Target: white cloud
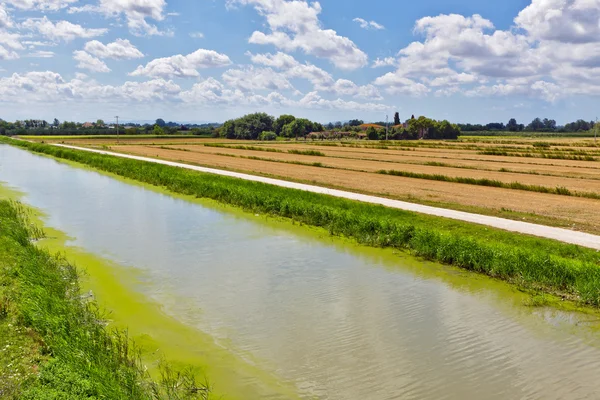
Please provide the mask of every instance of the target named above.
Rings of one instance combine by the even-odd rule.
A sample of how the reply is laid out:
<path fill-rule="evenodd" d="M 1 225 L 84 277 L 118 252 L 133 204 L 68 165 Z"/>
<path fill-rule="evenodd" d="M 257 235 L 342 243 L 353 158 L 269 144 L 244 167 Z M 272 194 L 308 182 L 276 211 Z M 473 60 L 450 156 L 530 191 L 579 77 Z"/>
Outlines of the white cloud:
<path fill-rule="evenodd" d="M 316 92 L 310 92 L 305 97 L 298 101 L 298 105 L 305 108 L 326 109 L 362 111 L 384 111 L 389 109 L 389 106 L 375 103 L 360 103 L 353 101 L 346 101 L 341 99 L 331 100 L 324 99 Z"/>
<path fill-rule="evenodd" d="M 76 24 L 64 20 L 54 23 L 45 16 L 42 18 L 30 18 L 23 22 L 22 28 L 35 31 L 51 40 L 57 41 L 61 40 L 66 41 L 71 41 L 77 38 L 90 38 L 104 35 L 109 30 L 104 28 L 98 29 L 88 29 Z"/>
<path fill-rule="evenodd" d="M 95 12 L 103 14 L 107 16 L 117 17 L 123 15 L 126 17 L 128 26 L 132 34 L 139 36 L 146 35 L 170 35 L 172 32 L 162 32 L 154 25 L 149 24 L 146 20 L 148 18 L 158 21 L 164 20 L 164 11 L 166 4 L 166 0 L 99 0 L 98 5 L 87 5 L 80 7 L 70 7 L 69 13 L 86 12 Z"/>
<path fill-rule="evenodd" d="M 231 61 L 227 55 L 218 53 L 212 50 L 200 49 L 186 56 L 178 55 L 153 60 L 144 66 L 140 66 L 129 75 L 134 76 L 143 76 L 168 78 L 179 77 L 199 77 L 198 69 L 202 68 L 221 67 L 230 65 Z"/>
<path fill-rule="evenodd" d="M 9 4 L 19 9 L 26 10 L 56 11 L 66 7 L 73 3 L 77 2 L 79 0 L 2 0 L 7 4 Z"/>
<path fill-rule="evenodd" d="M 0 45 L 4 45 L 14 50 L 20 50 L 24 49 L 24 47 L 21 42 L 21 37 L 19 34 L 9 33 L 4 31 L 0 31 Z"/>
<path fill-rule="evenodd" d="M 11 60 L 19 58 L 19 55 L 15 52 L 11 50 L 5 48 L 4 46 L 0 45 L 0 60 Z"/>
<path fill-rule="evenodd" d="M 166 101 L 175 104 L 182 102 L 193 106 L 226 107 L 238 108 L 244 106 L 259 109 L 269 107 L 295 109 L 299 108 L 359 111 L 383 111 L 389 109 L 386 105 L 374 103 L 362 103 L 340 99 L 332 100 L 324 99 L 315 92 L 310 93 L 299 100 L 292 100 L 277 92 L 273 92 L 263 95 L 228 87 L 214 78 L 209 78 L 193 85 L 191 89 L 185 91 L 171 80 L 155 79 L 144 82 L 126 82 L 119 86 L 103 85 L 81 73 L 76 74 L 76 78 L 67 82 L 60 74 L 50 71 L 40 72 L 16 73 L 9 77 L 0 78 L 0 102 L 20 103 L 25 104 L 69 103 L 73 102 L 93 104 L 97 106 L 102 103 L 118 104 L 149 103 L 159 100 L 163 106 Z"/>
<path fill-rule="evenodd" d="M 143 58 L 144 56 L 129 40 L 117 39 L 116 41 L 105 45 L 102 43 L 96 40 L 86 43 L 85 47 L 85 51 L 99 58 L 108 58 L 121 60 L 126 59 L 130 59 Z"/>
<path fill-rule="evenodd" d="M 80 102 L 84 101 L 96 105 L 101 102 L 109 102 L 113 104 L 116 100 L 128 105 L 133 102 L 145 102 L 159 100 L 179 101 L 180 87 L 171 81 L 156 79 L 144 82 L 125 82 L 122 86 L 103 85 L 93 80 L 89 80 L 85 74 L 77 74 L 76 78 L 67 82 L 60 74 L 49 71 L 39 72 L 29 72 L 21 74 L 15 73 L 11 77 L 0 78 L 0 91 L 2 95 L 0 102 L 6 102 L 30 104 L 34 103 L 45 104 L 49 102 L 64 103 L 75 101 Z"/>
<path fill-rule="evenodd" d="M 200 39 L 204 38 L 204 34 L 201 32 L 193 32 L 189 33 L 189 36 L 196 39 Z"/>
<path fill-rule="evenodd" d="M 533 0 L 531 4 L 519 13 L 515 20 L 517 26 L 527 31 L 530 37 L 537 40 L 547 40 L 568 43 L 587 43 L 600 41 L 600 0 Z"/>
<path fill-rule="evenodd" d="M 280 52 L 273 54 L 269 53 L 263 54 L 258 54 L 246 53 L 251 59 L 253 63 L 276 68 L 282 70 L 282 74 L 288 78 L 296 78 L 305 79 L 312 83 L 314 89 L 318 91 L 324 91 L 334 93 L 340 95 L 344 95 L 367 98 L 378 100 L 382 98 L 378 89 L 372 85 L 360 86 L 349 80 L 345 79 L 334 80 L 332 75 L 320 68 L 308 63 L 302 64 L 296 60 L 293 56 Z"/>
<path fill-rule="evenodd" d="M 395 58 L 393 57 L 388 57 L 381 59 L 382 58 L 377 58 L 373 63 L 372 68 L 377 68 L 389 66 L 395 66 L 397 62 Z"/>
<path fill-rule="evenodd" d="M 95 57 L 84 51 L 75 51 L 73 58 L 78 61 L 77 68 L 84 69 L 94 72 L 107 73 L 111 71 L 105 63 L 99 59 Z"/>
<path fill-rule="evenodd" d="M 4 7 L 4 5 L 0 3 L 0 29 L 4 29 L 13 27 L 13 22 L 10 16 Z"/>
<path fill-rule="evenodd" d="M 369 30 L 370 29 L 382 30 L 386 28 L 382 25 L 374 21 L 368 21 L 364 19 L 360 18 L 354 18 L 353 21 L 358 23 L 359 24 L 361 28 Z"/>
<path fill-rule="evenodd" d="M 374 84 L 380 86 L 384 87 L 387 92 L 391 94 L 406 94 L 416 96 L 423 96 L 430 92 L 429 88 L 421 83 L 416 82 L 408 78 L 401 76 L 396 73 L 388 73 L 374 80 Z"/>
<path fill-rule="evenodd" d="M 27 54 L 26 58 L 27 57 L 34 58 L 53 58 L 55 55 L 55 53 L 51 51 L 38 51 L 31 53 Z"/>
<path fill-rule="evenodd" d="M 230 69 L 223 73 L 222 78 L 225 83 L 232 87 L 243 91 L 266 90 L 290 90 L 294 89 L 290 82 L 281 74 L 277 73 L 270 68 L 255 68 L 251 66 L 243 69 Z"/>
<path fill-rule="evenodd" d="M 348 38 L 338 35 L 336 31 L 329 29 L 322 29 L 318 16 L 321 12 L 321 5 L 317 2 L 310 3 L 299 0 L 292 1 L 280 0 L 230 0 L 229 4 L 239 3 L 246 5 L 253 5 L 260 14 L 265 17 L 271 31 L 267 33 L 256 31 L 251 35 L 249 42 L 253 44 L 273 45 L 280 49 L 288 51 L 302 50 L 307 54 L 328 60 L 338 68 L 351 70 L 365 66 L 368 60 L 367 55 L 357 47 L 355 43 Z"/>

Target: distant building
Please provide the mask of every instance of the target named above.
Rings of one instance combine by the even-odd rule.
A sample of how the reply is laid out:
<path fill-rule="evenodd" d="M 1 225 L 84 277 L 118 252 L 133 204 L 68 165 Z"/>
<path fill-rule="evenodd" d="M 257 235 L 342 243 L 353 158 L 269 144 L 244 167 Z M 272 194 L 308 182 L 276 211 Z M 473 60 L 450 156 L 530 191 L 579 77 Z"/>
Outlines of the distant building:
<path fill-rule="evenodd" d="M 82 128 L 93 128 L 94 126 L 95 125 L 89 122 L 86 122 L 82 124 Z"/>

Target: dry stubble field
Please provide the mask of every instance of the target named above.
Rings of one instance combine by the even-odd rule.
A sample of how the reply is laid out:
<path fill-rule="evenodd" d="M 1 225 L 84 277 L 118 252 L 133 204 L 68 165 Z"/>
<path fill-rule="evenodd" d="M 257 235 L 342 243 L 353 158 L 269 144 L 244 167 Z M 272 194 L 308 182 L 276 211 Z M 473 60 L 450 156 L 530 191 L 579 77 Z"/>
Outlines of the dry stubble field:
<path fill-rule="evenodd" d="M 403 142 L 256 142 L 213 139 L 165 139 L 121 139 L 118 143 L 111 139 L 58 139 L 54 141 L 82 146 L 108 148 L 114 151 L 291 180 L 448 208 L 569 228 L 599 234 L 600 230 L 600 147 L 591 139 L 524 139 L 478 139 L 472 138 L 451 142 L 429 141 Z M 384 175 L 380 171 L 396 171 L 406 176 Z M 498 187 L 493 185 L 509 186 L 515 182 L 519 183 L 518 188 Z"/>

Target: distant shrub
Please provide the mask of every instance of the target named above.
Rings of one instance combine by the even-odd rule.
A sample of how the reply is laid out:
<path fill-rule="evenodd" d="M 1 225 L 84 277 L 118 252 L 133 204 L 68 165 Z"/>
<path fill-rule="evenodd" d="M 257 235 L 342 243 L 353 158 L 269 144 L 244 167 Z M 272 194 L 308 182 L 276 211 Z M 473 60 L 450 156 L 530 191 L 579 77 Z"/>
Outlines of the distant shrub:
<path fill-rule="evenodd" d="M 265 141 L 275 141 L 277 138 L 277 136 L 275 132 L 269 131 L 264 131 L 260 134 L 259 138 L 260 140 Z"/>

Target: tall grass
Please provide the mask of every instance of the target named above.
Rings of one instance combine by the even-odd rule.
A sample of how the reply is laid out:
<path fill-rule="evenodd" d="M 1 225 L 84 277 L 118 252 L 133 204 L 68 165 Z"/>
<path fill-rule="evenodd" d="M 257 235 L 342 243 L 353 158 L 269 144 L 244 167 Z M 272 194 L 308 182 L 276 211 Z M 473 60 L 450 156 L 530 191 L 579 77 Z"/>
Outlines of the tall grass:
<path fill-rule="evenodd" d="M 517 234 L 473 224 L 351 201 L 318 194 L 208 174 L 147 162 L 125 159 L 44 145 L 0 139 L 32 151 L 78 162 L 108 172 L 165 188 L 174 192 L 211 199 L 243 208 L 249 211 L 288 218 L 309 225 L 326 228 L 331 234 L 352 238 L 362 244 L 407 250 L 418 256 L 482 273 L 512 282 L 524 287 L 556 293 L 595 306 L 600 306 L 600 255 L 596 251 L 555 241 Z"/>
<path fill-rule="evenodd" d="M 289 155 L 290 154 L 302 155 L 315 156 L 319 156 L 323 157 L 327 156 L 323 153 L 319 151 L 311 150 L 298 150 L 294 149 L 292 150 L 288 150 Z"/>
<path fill-rule="evenodd" d="M 483 151 L 480 151 L 476 154 L 483 155 L 493 155 L 500 156 L 519 157 L 536 158 L 555 159 L 566 160 L 589 161 L 597 161 L 597 158 L 590 155 L 573 155 L 561 153 L 518 153 L 502 150 L 487 150 Z"/>
<path fill-rule="evenodd" d="M 282 150 L 275 149 L 267 147 L 249 146 L 245 145 L 229 145 L 218 143 L 204 143 L 203 146 L 208 147 L 220 148 L 237 149 L 242 150 L 261 151 L 266 152 L 283 153 Z"/>
<path fill-rule="evenodd" d="M 32 240 L 41 238 L 43 233 L 28 222 L 23 206 L 3 200 L 0 204 L 0 283 L 12 289 L 3 295 L 4 312 L 0 316 L 0 324 L 8 319 L 15 334 L 32 335 L 38 343 L 29 350 L 33 353 L 39 352 L 36 364 L 28 366 L 31 371 L 39 367 L 39 372 L 22 381 L 13 381 L 11 391 L 15 398 L 29 399 L 207 399 L 208 393 L 206 386 L 196 384 L 191 373 L 173 374 L 163 374 L 163 379 L 157 382 L 151 380 L 125 333 L 108 329 L 96 304 L 81 297 L 77 270 L 63 258 L 40 249 L 33 244 Z M 0 375 L 13 365 L 0 363 Z M 6 349 L 5 337 L 0 337 L 0 346 Z M 173 387 L 178 387 L 175 397 L 170 392 Z"/>

